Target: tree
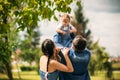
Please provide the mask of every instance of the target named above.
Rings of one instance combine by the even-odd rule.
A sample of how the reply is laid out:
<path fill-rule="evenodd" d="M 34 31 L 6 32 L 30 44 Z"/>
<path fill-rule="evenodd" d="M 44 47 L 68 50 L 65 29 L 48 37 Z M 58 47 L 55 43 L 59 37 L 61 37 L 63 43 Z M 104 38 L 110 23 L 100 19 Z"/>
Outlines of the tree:
<path fill-rule="evenodd" d="M 20 55 L 21 58 L 25 61 L 29 62 L 31 66 L 31 62 L 35 61 L 36 63 L 36 69 L 38 73 L 39 71 L 39 61 L 41 54 L 42 56 L 41 52 L 42 54 L 40 47 L 39 48 L 40 44 L 40 33 L 38 28 L 35 28 L 31 33 L 31 35 L 23 35 L 25 36 L 25 40 L 22 41 L 20 45 L 22 52 Z"/>
<path fill-rule="evenodd" d="M 0 63 L 2 66 L 4 70 L 3 69 L 4 73 L 7 73 L 8 77 L 12 78 L 11 67 L 11 62 L 10 64 L 11 60 L 11 57 L 12 53 L 19 42 L 19 39 L 18 39 L 15 27 L 12 27 L 11 30 L 13 31 L 9 32 L 7 31 L 4 33 L 5 28 L 9 27 L 7 26 L 0 26 L 0 43 L 1 41 L 0 46 Z M 17 37 L 17 41 L 16 39 Z"/>
<path fill-rule="evenodd" d="M 108 66 L 107 65 L 109 57 L 107 52 L 106 52 L 104 47 L 103 47 L 98 44 L 100 42 L 98 41 L 94 43 L 93 43 L 90 45 L 91 51 L 92 52 L 91 59 L 89 67 L 90 73 L 92 75 L 94 75 L 95 71 L 101 70 L 100 71 L 104 69 L 105 70 L 110 67 Z"/>
<path fill-rule="evenodd" d="M 83 8 L 81 4 L 81 1 L 80 0 L 76 0 L 76 5 L 77 7 L 74 12 L 75 14 L 75 18 L 71 23 L 76 27 L 77 31 L 76 35 L 77 34 L 79 34 L 86 38 L 88 41 L 88 46 L 87 44 L 88 48 L 92 42 L 91 37 L 91 30 L 87 28 L 87 24 L 89 20 L 84 17 L 83 12 Z"/>
<path fill-rule="evenodd" d="M 13 47 L 12 43 L 10 42 L 15 42 L 10 39 L 11 35 L 10 33 L 14 30 L 12 28 L 14 27 L 15 32 L 24 31 L 22 30 L 27 29 L 27 31 L 30 35 L 31 30 L 32 32 L 33 27 L 37 27 L 38 25 L 38 21 L 41 21 L 42 19 L 46 19 L 50 20 L 52 17 L 57 20 L 55 13 L 56 11 L 69 12 L 71 11 L 71 8 L 69 6 L 70 2 L 71 4 L 73 0 L 0 0 L 0 42 L 1 40 L 0 49 L 0 60 L 6 67 L 6 71 L 7 69 L 8 76 L 10 80 L 14 80 L 13 79 L 10 66 L 11 59 L 10 59 Z M 14 37 L 13 35 L 12 37 Z"/>
<path fill-rule="evenodd" d="M 40 40 L 40 32 L 38 28 L 36 28 L 32 31 L 31 32 L 31 36 L 27 35 L 23 35 L 25 36 L 25 38 L 21 43 L 20 45 L 22 52 L 20 55 L 21 58 L 22 56 L 23 60 L 28 61 L 31 65 L 31 62 L 36 61 L 36 62 L 38 66 L 39 61 L 39 58 L 41 54 L 40 55 L 41 51 L 39 47 L 40 43 L 39 44 Z"/>

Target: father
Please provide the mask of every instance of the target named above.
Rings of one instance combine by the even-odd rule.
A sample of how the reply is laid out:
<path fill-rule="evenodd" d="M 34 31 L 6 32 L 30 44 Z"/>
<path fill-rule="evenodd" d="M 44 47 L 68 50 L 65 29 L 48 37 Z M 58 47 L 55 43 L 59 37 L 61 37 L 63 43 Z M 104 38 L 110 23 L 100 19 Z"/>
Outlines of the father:
<path fill-rule="evenodd" d="M 86 39 L 79 35 L 77 35 L 74 39 L 72 43 L 72 49 L 71 47 L 69 57 L 72 63 L 74 70 L 75 71 L 71 73 L 65 72 L 61 72 L 59 76 L 59 80 L 90 80 L 90 77 L 88 71 L 88 66 L 90 59 L 90 55 L 91 55 L 90 51 L 86 48 L 87 43 Z M 66 64 L 66 63 L 63 56 L 61 56 L 62 58 L 62 63 L 65 64 Z"/>

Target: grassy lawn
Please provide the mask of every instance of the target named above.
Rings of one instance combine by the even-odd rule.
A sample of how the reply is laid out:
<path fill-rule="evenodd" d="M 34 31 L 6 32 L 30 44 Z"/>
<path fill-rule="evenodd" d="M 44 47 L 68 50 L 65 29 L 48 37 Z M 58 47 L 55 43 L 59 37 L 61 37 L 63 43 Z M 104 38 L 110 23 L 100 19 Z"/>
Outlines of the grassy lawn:
<path fill-rule="evenodd" d="M 109 80 L 111 79 L 107 79 L 106 75 L 105 77 L 105 72 L 98 72 L 94 75 L 96 76 L 91 76 L 91 80 Z M 116 80 L 120 80 L 120 71 L 113 71 L 113 79 Z"/>
<path fill-rule="evenodd" d="M 21 80 L 40 80 L 40 78 L 39 73 L 38 75 L 36 71 L 26 71 L 24 72 L 20 72 Z M 97 72 L 95 76 L 91 76 L 91 80 L 107 80 L 105 77 L 105 73 L 103 72 Z M 120 80 L 120 71 L 114 71 L 113 75 L 114 79 L 115 80 Z M 0 80 L 9 80 L 7 76 L 4 74 L 0 74 Z M 19 80 L 18 73 L 17 72 L 15 73 L 16 72 L 13 73 L 14 79 L 15 80 Z M 108 78 L 108 80 L 109 80 L 109 79 Z"/>
<path fill-rule="evenodd" d="M 24 72 L 20 72 L 20 74 L 21 80 L 40 80 L 40 78 L 39 74 L 35 71 L 22 71 Z M 4 74 L 0 74 L 0 80 L 9 80 L 7 76 Z M 13 73 L 14 80 L 19 80 L 18 73 L 16 72 Z"/>

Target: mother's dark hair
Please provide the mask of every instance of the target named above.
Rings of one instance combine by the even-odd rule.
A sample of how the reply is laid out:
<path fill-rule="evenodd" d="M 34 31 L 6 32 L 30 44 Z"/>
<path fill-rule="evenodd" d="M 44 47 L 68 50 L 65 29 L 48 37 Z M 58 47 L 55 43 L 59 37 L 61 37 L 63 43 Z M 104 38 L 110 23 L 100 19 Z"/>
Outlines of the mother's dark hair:
<path fill-rule="evenodd" d="M 54 53 L 53 48 L 55 47 L 54 42 L 50 39 L 45 39 L 42 44 L 41 48 L 44 55 L 49 56 L 51 57 L 53 54 Z"/>
<path fill-rule="evenodd" d="M 47 70 L 48 72 L 48 67 L 50 59 L 53 55 L 54 53 L 55 44 L 54 43 L 51 39 L 45 39 L 42 43 L 41 48 L 44 55 L 48 56 L 47 66 Z"/>

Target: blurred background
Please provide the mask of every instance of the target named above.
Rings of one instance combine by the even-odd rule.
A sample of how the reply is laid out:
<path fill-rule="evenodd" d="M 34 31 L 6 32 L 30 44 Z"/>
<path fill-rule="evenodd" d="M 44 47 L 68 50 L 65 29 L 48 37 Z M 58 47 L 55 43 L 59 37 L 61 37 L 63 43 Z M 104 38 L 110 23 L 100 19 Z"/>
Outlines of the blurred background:
<path fill-rule="evenodd" d="M 41 44 L 44 39 L 48 38 L 53 39 L 53 37 L 56 33 L 56 28 L 59 23 L 60 23 L 60 19 L 59 14 L 67 13 L 71 16 L 72 16 L 71 20 L 71 24 L 74 25 L 77 30 L 76 36 L 78 34 L 79 34 L 85 37 L 88 41 L 88 43 L 87 48 L 90 49 L 91 53 L 91 60 L 88 68 L 91 76 L 91 80 L 120 80 L 120 46 L 120 41 L 119 43 L 120 37 L 119 38 L 120 32 L 120 26 L 119 28 L 120 22 L 120 0 L 82 0 L 84 1 L 78 0 L 32 0 L 34 1 L 28 0 L 22 0 L 16 1 L 10 0 L 6 0 L 4 1 L 0 1 L 0 55 L 0 80 L 38 80 L 40 79 L 39 72 L 39 61 L 41 54 L 42 56 L 41 48 Z"/>
<path fill-rule="evenodd" d="M 90 21 L 87 24 L 87 26 L 91 31 L 92 38 L 94 42 L 98 40 L 99 40 L 99 44 L 105 47 L 107 52 L 109 52 L 110 57 L 111 56 L 115 56 L 114 57 L 120 56 L 120 48 L 119 50 L 120 43 L 119 41 L 120 37 L 118 37 L 120 34 L 120 30 L 119 32 L 120 28 L 119 26 L 120 24 L 120 1 L 118 0 L 113 0 L 115 1 L 109 0 L 104 0 L 106 1 L 102 0 L 99 1 L 95 0 L 84 0 L 83 2 L 82 0 L 83 11 L 83 15 Z M 41 39 L 50 37 L 51 39 L 55 33 L 56 26 L 60 23 L 57 21 L 58 22 L 51 21 L 46 24 L 42 23 L 40 29 L 41 27 L 41 34 L 42 32 L 43 36 L 41 36 Z M 74 10 L 76 10 L 76 7 L 73 3 L 71 6 L 73 11 L 72 11 L 70 15 L 75 16 L 74 14 Z M 52 26 L 52 30 L 51 28 Z M 46 26 L 48 27 L 45 27 Z"/>

